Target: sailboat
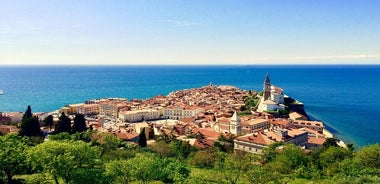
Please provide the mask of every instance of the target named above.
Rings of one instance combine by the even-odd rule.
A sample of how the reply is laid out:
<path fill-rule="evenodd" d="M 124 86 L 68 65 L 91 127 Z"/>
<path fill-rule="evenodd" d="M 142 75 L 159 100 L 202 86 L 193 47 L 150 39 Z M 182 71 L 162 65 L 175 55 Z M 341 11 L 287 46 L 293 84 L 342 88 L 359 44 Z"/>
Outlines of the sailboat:
<path fill-rule="evenodd" d="M 3 95 L 3 90 L 0 89 L 0 95 Z"/>

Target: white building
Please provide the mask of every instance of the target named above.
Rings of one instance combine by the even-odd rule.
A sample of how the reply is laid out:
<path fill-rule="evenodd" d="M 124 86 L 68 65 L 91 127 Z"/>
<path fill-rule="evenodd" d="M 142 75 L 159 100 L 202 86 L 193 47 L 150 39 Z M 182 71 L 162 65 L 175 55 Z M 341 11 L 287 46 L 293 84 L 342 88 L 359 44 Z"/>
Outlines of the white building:
<path fill-rule="evenodd" d="M 260 101 L 260 103 L 257 110 L 258 112 L 271 111 L 275 111 L 281 109 L 285 109 L 284 100 L 284 94 L 282 89 L 278 87 L 271 85 L 268 73 L 264 81 L 264 91 L 263 96 Z"/>
<path fill-rule="evenodd" d="M 177 120 L 185 118 L 196 117 L 196 115 L 202 111 L 202 108 L 201 108 L 197 106 L 181 107 L 177 107 L 169 106 L 171 107 L 166 107 L 164 110 L 163 116 L 168 118 Z"/>
<path fill-rule="evenodd" d="M 161 116 L 161 114 L 159 110 L 153 109 L 145 109 L 147 110 L 142 110 L 124 111 L 120 111 L 119 114 L 119 119 L 124 122 L 133 122 L 150 120 L 159 119 Z"/>

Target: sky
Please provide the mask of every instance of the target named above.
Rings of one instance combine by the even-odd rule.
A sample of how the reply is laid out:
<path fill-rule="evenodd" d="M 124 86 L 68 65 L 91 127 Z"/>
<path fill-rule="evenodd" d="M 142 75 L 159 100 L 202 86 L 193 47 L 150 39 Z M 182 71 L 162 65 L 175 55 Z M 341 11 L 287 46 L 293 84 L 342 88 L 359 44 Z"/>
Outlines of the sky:
<path fill-rule="evenodd" d="M 75 0 L 0 0 L 0 65 L 197 65 L 215 65 L 294 64 L 380 64 L 380 1 L 374 0 L 210 0 Z"/>

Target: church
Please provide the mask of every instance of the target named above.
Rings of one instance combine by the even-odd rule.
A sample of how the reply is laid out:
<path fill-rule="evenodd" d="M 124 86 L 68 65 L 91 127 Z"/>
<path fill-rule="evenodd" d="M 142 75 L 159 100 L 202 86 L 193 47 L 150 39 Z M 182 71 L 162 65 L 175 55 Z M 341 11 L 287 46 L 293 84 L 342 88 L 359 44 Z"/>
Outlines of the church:
<path fill-rule="evenodd" d="M 284 94 L 282 89 L 278 87 L 271 85 L 271 84 L 268 72 L 264 81 L 264 83 L 263 94 L 258 107 L 257 111 L 259 112 L 272 111 L 276 111 L 280 109 L 285 109 L 284 100 Z"/>

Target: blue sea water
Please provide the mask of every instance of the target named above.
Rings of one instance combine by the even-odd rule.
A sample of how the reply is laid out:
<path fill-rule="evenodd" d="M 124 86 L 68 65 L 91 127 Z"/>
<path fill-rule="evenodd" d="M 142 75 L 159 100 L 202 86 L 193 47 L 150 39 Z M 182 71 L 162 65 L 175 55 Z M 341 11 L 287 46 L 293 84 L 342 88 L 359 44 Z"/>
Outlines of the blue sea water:
<path fill-rule="evenodd" d="M 211 82 L 216 85 L 230 85 L 249 90 L 262 90 L 264 78 L 268 71 L 272 84 L 283 88 L 286 94 L 303 102 L 306 110 L 311 116 L 321 120 L 331 128 L 338 137 L 349 143 L 354 143 L 357 147 L 380 142 L 380 65 L 318 65 L 296 66 L 285 65 L 275 66 L 262 66 L 248 65 L 246 66 L 0 66 L 0 88 L 5 92 L 0 97 L 0 111 L 25 111 L 27 105 L 31 105 L 33 112 L 53 111 L 67 104 L 84 102 L 86 100 L 108 97 L 143 98 L 149 98 L 159 94 L 167 95 L 170 91 L 205 86 Z"/>

